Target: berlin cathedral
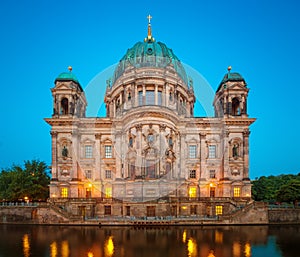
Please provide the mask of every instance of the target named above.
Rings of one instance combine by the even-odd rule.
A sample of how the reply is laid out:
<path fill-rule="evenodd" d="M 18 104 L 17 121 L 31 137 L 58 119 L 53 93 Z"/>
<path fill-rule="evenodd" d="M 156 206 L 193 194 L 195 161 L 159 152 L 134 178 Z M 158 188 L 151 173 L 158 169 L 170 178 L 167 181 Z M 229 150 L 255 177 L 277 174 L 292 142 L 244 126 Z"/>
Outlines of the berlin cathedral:
<path fill-rule="evenodd" d="M 249 176 L 249 128 L 256 118 L 249 118 L 247 112 L 247 100 L 249 89 L 245 80 L 239 73 L 232 72 L 230 67 L 218 86 L 213 101 L 214 117 L 194 117 L 195 98 L 193 84 L 180 60 L 166 44 L 155 40 L 152 35 L 151 16 L 148 16 L 148 29 L 146 38 L 129 49 L 118 63 L 107 85 L 98 85 L 106 88 L 104 99 L 106 110 L 106 117 L 86 117 L 87 101 L 84 90 L 69 66 L 69 72 L 62 72 L 55 80 L 54 86 L 51 90 L 53 99 L 53 116 L 44 120 L 51 126 L 52 150 L 50 193 L 49 201 L 55 205 L 62 206 L 71 214 L 90 217 L 121 216 L 137 217 L 174 216 L 213 216 L 228 214 L 238 205 L 245 205 L 251 201 L 251 182 Z"/>

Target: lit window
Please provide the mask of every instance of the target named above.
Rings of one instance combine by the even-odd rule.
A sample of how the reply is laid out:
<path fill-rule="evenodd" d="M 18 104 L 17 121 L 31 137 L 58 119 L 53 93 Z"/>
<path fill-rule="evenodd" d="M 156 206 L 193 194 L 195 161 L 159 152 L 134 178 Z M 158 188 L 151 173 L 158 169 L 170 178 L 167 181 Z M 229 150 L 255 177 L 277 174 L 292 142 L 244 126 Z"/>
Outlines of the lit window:
<path fill-rule="evenodd" d="M 209 171 L 210 173 L 210 178 L 215 178 L 215 170 L 211 170 Z"/>
<path fill-rule="evenodd" d="M 107 179 L 111 179 L 112 177 L 111 170 L 105 170 L 105 178 Z"/>
<path fill-rule="evenodd" d="M 112 198 L 112 188 L 111 187 L 107 187 L 105 190 L 105 198 Z"/>
<path fill-rule="evenodd" d="M 189 158 L 193 158 L 192 159 L 196 158 L 196 145 L 190 145 L 189 148 Z"/>
<path fill-rule="evenodd" d="M 223 206 L 217 205 L 215 208 L 216 215 L 222 215 L 223 213 Z"/>
<path fill-rule="evenodd" d="M 85 148 L 85 158 L 92 158 L 93 156 L 92 146 L 90 145 L 86 145 Z"/>
<path fill-rule="evenodd" d="M 190 170 L 189 173 L 189 178 L 194 179 L 196 178 L 196 170 Z"/>
<path fill-rule="evenodd" d="M 86 170 L 85 173 L 87 179 L 91 179 L 92 175 L 92 171 L 90 170 Z"/>
<path fill-rule="evenodd" d="M 193 187 L 190 187 L 189 190 L 189 197 L 191 198 L 195 198 L 197 195 L 197 189 L 194 185 Z"/>
<path fill-rule="evenodd" d="M 110 145 L 106 145 L 105 148 L 105 158 L 112 158 L 112 146 Z"/>
<path fill-rule="evenodd" d="M 234 197 L 240 197 L 240 188 L 238 187 L 234 187 Z"/>
<path fill-rule="evenodd" d="M 208 158 L 216 158 L 216 146 L 215 145 L 212 145 L 208 146 L 209 153 L 208 154 Z"/>
<path fill-rule="evenodd" d="M 63 187 L 62 189 L 61 187 L 61 197 L 65 198 L 68 197 L 68 188 Z"/>

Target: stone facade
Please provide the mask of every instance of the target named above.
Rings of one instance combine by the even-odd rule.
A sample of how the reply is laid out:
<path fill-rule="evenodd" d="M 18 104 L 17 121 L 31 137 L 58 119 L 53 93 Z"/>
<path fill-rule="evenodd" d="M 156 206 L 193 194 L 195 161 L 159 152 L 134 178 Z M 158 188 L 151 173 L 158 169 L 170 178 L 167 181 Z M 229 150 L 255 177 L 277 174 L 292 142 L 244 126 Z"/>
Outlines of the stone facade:
<path fill-rule="evenodd" d="M 195 98 L 192 81 L 187 75 L 180 61 L 166 45 L 153 39 L 150 22 L 148 28 L 148 35 L 143 42 L 139 42 L 129 49 L 116 68 L 113 78 L 107 82 L 105 95 L 106 117 L 85 117 L 87 102 L 84 91 L 74 74 L 70 71 L 59 75 L 52 90 L 53 102 L 53 116 L 44 120 L 51 126 L 52 148 L 52 177 L 50 185 L 50 201 L 75 203 L 71 212 L 86 212 L 86 205 L 78 205 L 78 199 L 94 199 L 93 213 L 107 215 L 149 216 L 188 215 L 204 214 L 213 215 L 227 213 L 239 202 L 247 203 L 251 198 L 251 183 L 249 177 L 249 126 L 256 120 L 248 117 L 247 110 L 248 87 L 242 75 L 229 71 L 223 78 L 216 92 L 214 101 L 215 117 L 194 117 Z"/>

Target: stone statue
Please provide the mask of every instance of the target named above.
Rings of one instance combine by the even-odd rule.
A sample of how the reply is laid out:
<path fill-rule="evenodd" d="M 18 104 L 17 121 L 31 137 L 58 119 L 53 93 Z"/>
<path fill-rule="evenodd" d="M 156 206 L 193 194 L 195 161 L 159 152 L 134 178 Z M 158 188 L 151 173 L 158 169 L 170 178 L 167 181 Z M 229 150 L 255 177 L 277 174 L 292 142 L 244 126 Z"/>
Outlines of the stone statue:
<path fill-rule="evenodd" d="M 233 149 L 233 157 L 238 157 L 238 145 L 236 144 L 234 144 Z"/>
<path fill-rule="evenodd" d="M 64 157 L 68 157 L 68 150 L 65 145 L 62 150 L 62 156 Z"/>

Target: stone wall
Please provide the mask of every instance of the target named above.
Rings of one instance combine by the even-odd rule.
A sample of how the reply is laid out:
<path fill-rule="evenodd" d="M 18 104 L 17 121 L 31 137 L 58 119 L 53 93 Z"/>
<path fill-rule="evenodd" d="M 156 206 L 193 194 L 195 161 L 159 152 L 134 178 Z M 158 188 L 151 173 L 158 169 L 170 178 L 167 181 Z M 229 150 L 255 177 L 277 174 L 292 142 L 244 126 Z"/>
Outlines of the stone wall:
<path fill-rule="evenodd" d="M 272 209 L 274 210 L 269 210 L 268 213 L 269 223 L 300 223 L 300 209 Z"/>

